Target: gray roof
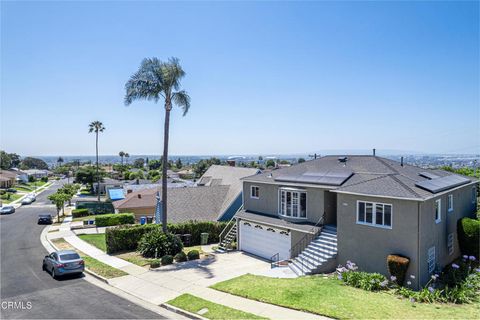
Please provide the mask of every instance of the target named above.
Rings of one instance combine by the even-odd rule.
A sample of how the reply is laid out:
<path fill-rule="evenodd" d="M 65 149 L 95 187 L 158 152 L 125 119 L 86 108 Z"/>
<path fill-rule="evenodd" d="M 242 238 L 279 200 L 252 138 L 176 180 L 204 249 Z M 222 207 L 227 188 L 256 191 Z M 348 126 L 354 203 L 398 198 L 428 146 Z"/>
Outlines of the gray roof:
<path fill-rule="evenodd" d="M 341 193 L 351 193 L 376 196 L 402 198 L 420 200 L 425 200 L 435 195 L 433 193 L 416 186 L 416 183 L 429 180 L 419 173 L 429 173 L 441 177 L 453 175 L 458 175 L 442 170 L 438 170 L 426 169 L 406 164 L 402 165 L 396 161 L 380 157 L 351 155 L 347 156 L 347 160 L 344 164 L 338 160 L 339 156 L 326 156 L 289 167 L 245 178 L 243 180 L 261 183 L 268 183 L 293 185 L 291 183 L 287 183 L 275 180 L 276 177 L 287 175 L 296 175 L 301 176 L 306 173 L 311 174 L 314 172 L 323 172 L 331 170 L 351 170 L 354 174 L 342 184 L 338 187 L 334 186 L 303 183 L 294 183 L 307 186 L 324 188 Z M 476 182 L 476 178 L 466 177 L 472 182 Z"/>

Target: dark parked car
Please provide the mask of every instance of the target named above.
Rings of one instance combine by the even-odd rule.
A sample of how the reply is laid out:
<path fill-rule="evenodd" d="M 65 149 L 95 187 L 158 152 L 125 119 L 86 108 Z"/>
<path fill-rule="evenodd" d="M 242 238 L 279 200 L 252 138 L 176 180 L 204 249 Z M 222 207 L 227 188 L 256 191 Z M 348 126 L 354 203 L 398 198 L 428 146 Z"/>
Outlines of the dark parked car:
<path fill-rule="evenodd" d="M 8 192 L 13 193 L 17 193 L 17 190 L 13 188 L 9 188 L 5 190 Z"/>
<path fill-rule="evenodd" d="M 53 222 L 53 220 L 52 215 L 48 214 L 40 214 L 38 218 L 38 224 L 52 224 Z"/>
<path fill-rule="evenodd" d="M 3 206 L 1 207 L 0 208 L 0 214 L 11 214 L 15 212 L 15 208 L 12 206 Z"/>
<path fill-rule="evenodd" d="M 64 275 L 69 274 L 79 274 L 83 273 L 84 269 L 84 261 L 75 251 L 71 250 L 62 250 L 60 251 L 54 252 L 44 257 L 42 267 L 43 270 L 50 272 L 53 278 Z"/>

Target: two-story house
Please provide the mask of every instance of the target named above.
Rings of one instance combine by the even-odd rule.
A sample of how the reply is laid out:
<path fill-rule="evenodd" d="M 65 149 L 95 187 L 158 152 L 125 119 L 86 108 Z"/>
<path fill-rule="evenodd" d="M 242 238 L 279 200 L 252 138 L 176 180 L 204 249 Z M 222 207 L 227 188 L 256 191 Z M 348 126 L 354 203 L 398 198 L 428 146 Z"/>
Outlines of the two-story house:
<path fill-rule="evenodd" d="M 473 216 L 476 209 L 477 180 L 441 170 L 428 170 L 376 156 L 328 156 L 282 169 L 243 178 L 244 208 L 236 214 L 237 241 L 239 249 L 272 261 L 287 261 L 292 269 L 299 275 L 333 271 L 338 264 L 344 264 L 349 260 L 355 262 L 362 270 L 387 274 L 387 255 L 392 254 L 404 255 L 410 259 L 408 274 L 416 276 L 413 282 L 416 287 L 427 283 L 431 273 L 451 262 L 460 255 L 457 238 L 456 224 L 461 217 Z"/>

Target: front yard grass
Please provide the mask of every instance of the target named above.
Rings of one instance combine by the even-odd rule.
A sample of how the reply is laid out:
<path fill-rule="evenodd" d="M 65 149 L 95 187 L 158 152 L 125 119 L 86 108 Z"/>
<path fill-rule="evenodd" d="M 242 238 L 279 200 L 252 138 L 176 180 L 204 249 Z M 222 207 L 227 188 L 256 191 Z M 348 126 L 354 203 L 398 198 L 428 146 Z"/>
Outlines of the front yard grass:
<path fill-rule="evenodd" d="M 96 247 L 104 252 L 106 252 L 105 234 L 82 234 L 77 236 L 83 240 Z"/>
<path fill-rule="evenodd" d="M 93 219 L 94 220 L 96 216 L 97 215 L 88 215 L 90 216 L 76 217 L 71 220 L 74 221 L 81 221 Z"/>
<path fill-rule="evenodd" d="M 400 298 L 390 292 L 370 292 L 344 285 L 341 281 L 333 277 L 317 276 L 309 276 L 292 279 L 280 279 L 248 274 L 236 278 L 215 284 L 212 288 L 232 294 L 259 301 L 339 319 L 371 318 L 418 319 L 480 319 L 480 303 L 459 305 L 434 303 L 430 304 L 422 303 L 411 303 L 408 299 Z"/>
<path fill-rule="evenodd" d="M 121 270 L 114 268 L 95 259 L 76 249 L 72 246 L 63 238 L 59 238 L 57 239 L 53 239 L 52 241 L 59 250 L 73 250 L 77 251 L 80 256 L 84 259 L 85 263 L 85 267 L 97 274 L 104 277 L 108 279 L 123 276 L 128 274 Z"/>
<path fill-rule="evenodd" d="M 7 204 L 8 204 L 22 197 L 23 195 L 24 194 L 11 193 L 7 193 L 11 195 L 10 196 L 9 199 L 6 199 L 6 194 L 1 196 L 1 202 Z"/>
<path fill-rule="evenodd" d="M 205 309 L 209 310 L 205 313 L 200 315 L 204 317 L 210 319 L 266 319 L 256 315 L 231 308 L 226 306 L 211 302 L 195 296 L 188 294 L 183 294 L 178 297 L 174 299 L 167 302 L 169 304 L 184 310 L 197 314 L 200 310 Z"/>

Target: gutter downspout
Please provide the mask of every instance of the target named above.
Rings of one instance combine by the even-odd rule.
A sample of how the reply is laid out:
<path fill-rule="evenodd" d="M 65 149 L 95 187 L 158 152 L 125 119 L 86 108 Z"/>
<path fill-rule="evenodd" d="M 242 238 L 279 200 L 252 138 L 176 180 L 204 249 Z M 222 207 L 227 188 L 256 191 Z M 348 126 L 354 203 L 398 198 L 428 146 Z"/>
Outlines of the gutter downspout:
<path fill-rule="evenodd" d="M 420 287 L 420 242 L 420 202 L 418 202 L 417 205 L 417 289 L 421 288 Z"/>

